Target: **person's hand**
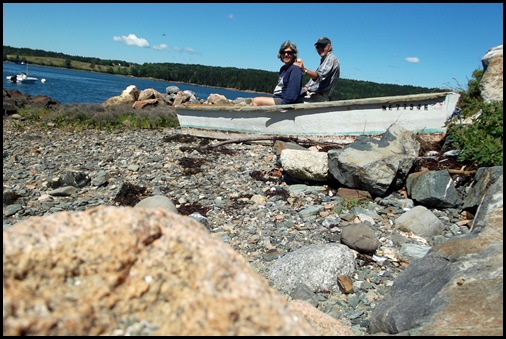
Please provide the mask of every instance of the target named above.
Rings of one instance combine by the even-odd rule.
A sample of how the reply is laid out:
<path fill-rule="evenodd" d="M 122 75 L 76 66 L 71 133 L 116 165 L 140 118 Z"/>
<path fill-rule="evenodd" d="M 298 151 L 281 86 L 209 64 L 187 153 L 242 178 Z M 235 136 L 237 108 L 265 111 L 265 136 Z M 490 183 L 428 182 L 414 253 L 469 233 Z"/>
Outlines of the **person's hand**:
<path fill-rule="evenodd" d="M 301 68 L 301 71 L 304 71 L 304 67 L 303 60 L 299 58 L 294 62 L 294 65 L 299 66 L 297 67 Z"/>

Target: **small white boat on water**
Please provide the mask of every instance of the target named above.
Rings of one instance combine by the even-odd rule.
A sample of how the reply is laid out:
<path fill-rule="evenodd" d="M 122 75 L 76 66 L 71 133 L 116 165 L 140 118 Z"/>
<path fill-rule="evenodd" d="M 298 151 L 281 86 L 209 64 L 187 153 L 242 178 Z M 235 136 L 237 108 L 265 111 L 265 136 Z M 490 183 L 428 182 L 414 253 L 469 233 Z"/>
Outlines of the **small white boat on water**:
<path fill-rule="evenodd" d="M 460 95 L 454 92 L 434 93 L 381 97 L 311 103 L 267 106 L 232 105 L 210 105 L 188 104 L 175 105 L 175 109 L 182 132 L 192 135 L 228 139 L 239 136 L 275 136 L 304 137 L 320 139 L 334 139 L 352 136 L 367 135 L 371 136 L 383 134 L 394 122 L 415 133 L 428 134 L 443 134 L 446 130 L 445 125 L 454 112 Z"/>
<path fill-rule="evenodd" d="M 6 79 L 11 82 L 27 84 L 31 84 L 35 83 L 38 79 L 38 78 L 28 76 L 28 63 L 26 63 L 26 72 L 21 72 L 21 74 L 17 74 L 12 76 L 7 76 Z"/>
<path fill-rule="evenodd" d="M 39 78 L 31 77 L 27 76 L 27 74 L 23 72 L 20 74 L 11 76 L 7 76 L 6 79 L 11 82 L 30 84 L 31 84 L 35 83 L 38 79 Z"/>

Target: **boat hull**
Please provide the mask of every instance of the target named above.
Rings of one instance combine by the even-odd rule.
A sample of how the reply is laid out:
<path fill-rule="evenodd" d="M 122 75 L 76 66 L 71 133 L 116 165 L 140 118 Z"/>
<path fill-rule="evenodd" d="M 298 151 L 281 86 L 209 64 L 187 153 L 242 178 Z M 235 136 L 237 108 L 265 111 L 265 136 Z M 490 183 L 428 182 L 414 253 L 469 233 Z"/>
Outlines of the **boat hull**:
<path fill-rule="evenodd" d="M 181 127 L 185 129 L 222 131 L 226 132 L 243 133 L 251 135 L 285 135 L 311 137 L 322 136 L 342 136 L 375 135 L 383 134 L 392 124 L 396 123 L 410 131 L 417 133 L 444 133 L 445 125 L 455 109 L 460 94 L 452 92 L 443 92 L 402 96 L 398 96 L 299 104 L 268 106 L 252 106 L 230 105 L 225 106 L 207 105 L 176 105 L 175 109 Z"/>
<path fill-rule="evenodd" d="M 33 84 L 39 79 L 35 78 L 25 78 L 27 79 L 23 79 L 17 82 L 19 82 L 20 83 L 29 84 Z"/>

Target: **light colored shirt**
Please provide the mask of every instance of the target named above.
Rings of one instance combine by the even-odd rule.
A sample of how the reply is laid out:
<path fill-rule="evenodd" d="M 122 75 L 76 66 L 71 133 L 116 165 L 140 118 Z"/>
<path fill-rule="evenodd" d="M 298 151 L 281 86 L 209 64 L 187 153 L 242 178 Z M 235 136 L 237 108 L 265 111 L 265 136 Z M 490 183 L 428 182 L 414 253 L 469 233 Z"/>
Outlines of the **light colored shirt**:
<path fill-rule="evenodd" d="M 325 58 L 321 58 L 320 64 L 316 70 L 318 77 L 316 80 L 311 79 L 305 86 L 309 92 L 318 92 L 328 97 L 329 97 L 332 92 L 336 86 L 338 80 L 340 76 L 340 66 L 339 61 L 335 55 L 329 52 Z"/>

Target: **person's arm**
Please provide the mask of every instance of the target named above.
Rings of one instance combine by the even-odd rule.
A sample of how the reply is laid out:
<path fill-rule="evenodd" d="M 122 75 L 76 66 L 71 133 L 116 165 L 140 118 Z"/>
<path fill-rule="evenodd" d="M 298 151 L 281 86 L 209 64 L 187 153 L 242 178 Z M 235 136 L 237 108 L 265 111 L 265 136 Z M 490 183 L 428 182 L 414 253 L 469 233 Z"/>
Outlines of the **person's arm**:
<path fill-rule="evenodd" d="M 316 80 L 318 77 L 318 73 L 317 73 L 314 71 L 309 70 L 305 68 L 304 68 L 303 72 L 311 78 L 309 79 Z"/>
<path fill-rule="evenodd" d="M 311 71 L 304 66 L 302 59 L 299 59 L 293 64 L 299 67 L 301 69 L 302 73 L 306 74 L 311 78 L 309 79 L 316 80 L 317 76 L 319 75 L 315 72 Z"/>

